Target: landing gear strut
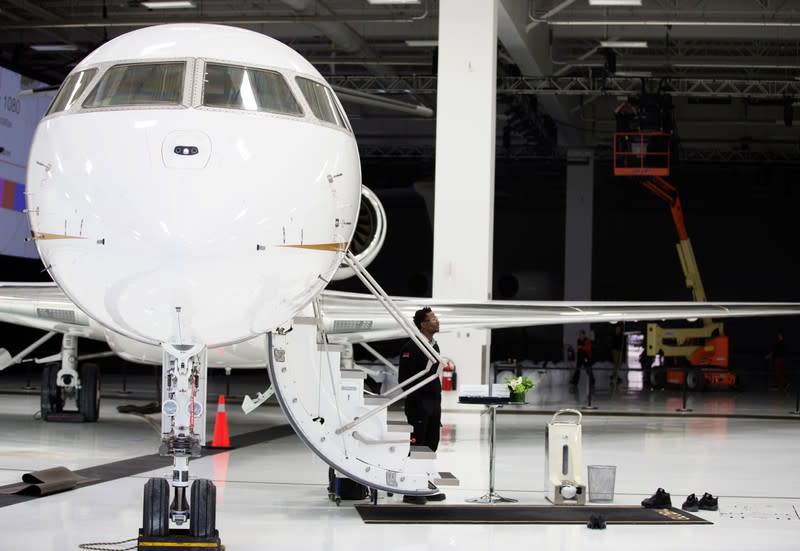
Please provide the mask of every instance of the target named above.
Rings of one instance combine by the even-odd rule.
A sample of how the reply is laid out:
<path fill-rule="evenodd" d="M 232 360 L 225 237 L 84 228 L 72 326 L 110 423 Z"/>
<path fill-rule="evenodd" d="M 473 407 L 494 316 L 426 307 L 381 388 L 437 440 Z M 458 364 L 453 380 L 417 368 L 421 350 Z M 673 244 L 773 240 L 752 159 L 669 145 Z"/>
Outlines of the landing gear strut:
<path fill-rule="evenodd" d="M 61 365 L 45 365 L 43 369 L 40 395 L 42 419 L 46 421 L 77 421 L 96 422 L 99 417 L 101 377 L 97 364 L 86 363 L 78 368 L 78 338 L 71 335 L 64 335 L 62 340 Z M 76 410 L 69 409 L 74 404 Z"/>
<path fill-rule="evenodd" d="M 201 448 L 205 442 L 207 351 L 203 345 L 164 344 L 162 358 L 162 436 L 159 455 L 173 457 L 172 481 L 153 477 L 144 485 L 143 524 L 139 539 L 139 548 L 151 551 L 202 543 L 203 549 L 222 549 L 216 526 L 216 486 L 208 479 L 194 479 L 189 492 L 189 461 L 191 457 L 199 457 Z M 189 522 L 189 529 L 170 529 L 170 521 L 179 526 Z M 170 485 L 174 491 L 170 502 Z"/>

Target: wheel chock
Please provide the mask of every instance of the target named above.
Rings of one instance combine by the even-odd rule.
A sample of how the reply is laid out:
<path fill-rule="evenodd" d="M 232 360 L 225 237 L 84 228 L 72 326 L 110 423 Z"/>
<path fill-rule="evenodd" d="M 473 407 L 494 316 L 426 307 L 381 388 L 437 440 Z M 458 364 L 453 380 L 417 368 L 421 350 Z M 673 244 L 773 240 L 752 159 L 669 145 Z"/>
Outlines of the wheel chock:
<path fill-rule="evenodd" d="M 214 535 L 211 537 L 192 537 L 188 529 L 170 529 L 168 536 L 144 536 L 140 529 L 137 541 L 137 551 L 224 551 L 225 547 L 221 543 L 219 536 L 218 530 L 214 530 Z"/>

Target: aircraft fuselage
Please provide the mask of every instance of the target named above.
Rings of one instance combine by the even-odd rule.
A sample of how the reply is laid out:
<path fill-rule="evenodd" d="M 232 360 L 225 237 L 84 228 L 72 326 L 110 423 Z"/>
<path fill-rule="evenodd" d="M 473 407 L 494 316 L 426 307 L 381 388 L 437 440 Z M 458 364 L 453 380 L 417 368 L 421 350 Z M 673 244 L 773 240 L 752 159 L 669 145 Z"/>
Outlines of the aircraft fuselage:
<path fill-rule="evenodd" d="M 76 67 L 35 134 L 30 155 L 27 198 L 30 223 L 42 259 L 58 285 L 84 312 L 110 330 L 145 343 L 190 342 L 216 346 L 246 340 L 284 323 L 321 290 L 338 267 L 352 233 L 360 199 L 360 170 L 356 143 L 340 106 L 319 73 L 293 50 L 265 36 L 234 28 L 188 25 L 147 28 L 124 35 L 99 48 Z M 319 117 L 321 97 L 329 102 Z"/>

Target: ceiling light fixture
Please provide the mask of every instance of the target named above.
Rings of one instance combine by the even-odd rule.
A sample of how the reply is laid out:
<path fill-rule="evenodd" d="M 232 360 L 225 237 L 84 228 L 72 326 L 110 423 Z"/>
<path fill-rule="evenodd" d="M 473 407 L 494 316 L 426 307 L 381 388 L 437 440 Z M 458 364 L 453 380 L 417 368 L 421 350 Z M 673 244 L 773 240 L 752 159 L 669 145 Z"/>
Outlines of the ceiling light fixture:
<path fill-rule="evenodd" d="M 589 5 L 592 6 L 642 6 L 642 0 L 589 0 Z"/>
<path fill-rule="evenodd" d="M 403 4 L 420 4 L 420 0 L 367 0 L 368 3 L 374 5 L 390 5 L 394 4 L 398 5 Z"/>
<path fill-rule="evenodd" d="M 155 0 L 153 1 L 145 1 L 141 2 L 141 5 L 149 9 L 184 9 L 196 7 L 194 0 L 162 1 Z"/>
<path fill-rule="evenodd" d="M 616 40 L 604 40 L 600 42 L 600 46 L 608 48 L 648 48 L 648 42 L 644 41 Z"/>
<path fill-rule="evenodd" d="M 438 47 L 438 40 L 405 40 L 405 44 L 410 47 Z"/>
<path fill-rule="evenodd" d="M 614 76 L 618 77 L 639 78 L 647 78 L 652 76 L 652 71 L 617 71 Z"/>
<path fill-rule="evenodd" d="M 48 52 L 71 51 L 78 51 L 78 46 L 71 44 L 35 44 L 30 46 L 33 50 L 41 52 Z"/>

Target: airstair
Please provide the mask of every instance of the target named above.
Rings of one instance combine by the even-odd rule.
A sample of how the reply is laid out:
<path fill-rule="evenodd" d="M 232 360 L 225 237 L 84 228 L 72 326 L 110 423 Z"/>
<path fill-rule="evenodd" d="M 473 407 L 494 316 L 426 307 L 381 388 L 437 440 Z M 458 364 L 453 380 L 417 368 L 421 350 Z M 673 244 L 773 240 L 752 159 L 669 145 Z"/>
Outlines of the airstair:
<path fill-rule="evenodd" d="M 440 374 L 425 376 L 426 372 L 378 395 L 364 391 L 365 372 L 357 369 L 341 369 L 342 346 L 328 343 L 314 303 L 285 326 L 267 335 L 268 371 L 276 397 L 289 422 L 306 445 L 338 472 L 373 489 L 394 493 L 425 496 L 435 493 L 440 485 L 457 485 L 458 481 L 451 473 L 438 471 L 435 453 L 427 448 L 419 449 L 410 443 L 411 426 L 406 423 L 402 412 L 389 419 L 389 407 Z M 429 362 L 439 361 L 438 355 L 407 320 L 403 320 L 390 300 L 373 281 L 367 286 L 374 292 L 382 293 L 381 301 L 400 324 L 410 325 L 412 337 L 421 339 L 428 346 Z M 345 259 L 367 283 L 372 279 L 349 253 Z"/>

